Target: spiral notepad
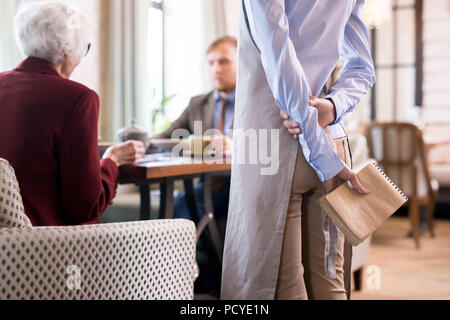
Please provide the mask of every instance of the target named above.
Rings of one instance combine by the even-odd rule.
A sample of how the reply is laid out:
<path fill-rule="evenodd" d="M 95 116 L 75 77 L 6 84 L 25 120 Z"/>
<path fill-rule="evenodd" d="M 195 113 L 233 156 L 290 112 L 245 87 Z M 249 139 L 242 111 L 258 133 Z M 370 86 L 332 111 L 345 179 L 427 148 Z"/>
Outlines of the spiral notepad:
<path fill-rule="evenodd" d="M 320 199 L 319 202 L 322 209 L 345 235 L 347 239 L 352 245 L 356 246 L 364 241 L 370 236 L 390 217 L 404 204 L 408 201 L 408 198 L 378 166 L 374 164 L 369 164 L 357 174 L 361 183 L 370 193 L 367 195 L 361 195 L 353 190 L 348 184 L 345 184 Z"/>

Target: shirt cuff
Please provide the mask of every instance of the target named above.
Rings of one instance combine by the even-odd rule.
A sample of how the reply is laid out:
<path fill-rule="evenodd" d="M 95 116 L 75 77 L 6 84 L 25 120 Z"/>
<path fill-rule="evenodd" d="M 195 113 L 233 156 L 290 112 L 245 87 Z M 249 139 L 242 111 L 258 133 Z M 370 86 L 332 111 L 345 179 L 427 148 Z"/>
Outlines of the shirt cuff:
<path fill-rule="evenodd" d="M 105 190 L 105 194 L 107 198 L 107 203 L 108 205 L 112 204 L 112 200 L 115 198 L 117 190 L 119 175 L 119 169 L 114 161 L 107 159 L 100 159 L 101 175 L 101 179 Z"/>
<path fill-rule="evenodd" d="M 324 97 L 326 99 L 330 100 L 334 104 L 335 110 L 335 121 L 329 125 L 335 125 L 339 123 L 344 115 L 347 111 L 347 107 L 345 105 L 341 100 L 339 97 L 338 92 L 331 94 Z"/>
<path fill-rule="evenodd" d="M 299 139 L 304 155 L 307 160 L 311 165 L 316 172 L 319 178 L 322 183 L 327 181 L 333 178 L 339 174 L 347 165 L 341 160 L 333 149 L 325 147 L 326 149 L 318 156 L 314 158 L 311 158 L 311 153 L 302 134 Z"/>
<path fill-rule="evenodd" d="M 113 183 L 117 183 L 119 175 L 119 169 L 115 162 L 108 158 L 104 159 L 100 159 L 100 165 L 102 173 L 102 174 L 106 174 L 111 180 Z"/>
<path fill-rule="evenodd" d="M 345 169 L 346 166 L 340 158 L 336 155 L 334 151 L 333 150 L 332 159 L 333 162 L 329 162 L 328 165 L 326 165 L 320 169 L 319 179 L 320 179 L 322 183 L 330 180 L 338 175 L 341 171 Z M 333 163 L 333 165 L 330 164 Z"/>

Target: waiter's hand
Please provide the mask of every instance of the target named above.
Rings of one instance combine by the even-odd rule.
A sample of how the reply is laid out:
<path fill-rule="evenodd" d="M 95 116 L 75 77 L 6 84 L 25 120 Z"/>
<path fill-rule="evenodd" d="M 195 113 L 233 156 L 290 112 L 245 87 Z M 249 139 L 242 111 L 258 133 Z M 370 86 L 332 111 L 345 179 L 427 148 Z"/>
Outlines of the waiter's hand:
<path fill-rule="evenodd" d="M 318 109 L 318 120 L 319 124 L 323 129 L 335 121 L 336 115 L 335 106 L 330 100 L 321 98 L 310 97 L 309 105 Z M 296 140 L 299 136 L 302 132 L 297 122 L 289 120 L 289 116 L 284 112 L 280 110 L 280 117 L 284 120 L 283 124 L 293 136 Z"/>
<path fill-rule="evenodd" d="M 338 187 L 343 183 L 350 182 L 352 188 L 357 192 L 363 195 L 369 194 L 369 191 L 362 186 L 356 174 L 348 168 L 346 166 L 339 174 L 333 178 L 325 182 L 324 183 L 325 193 L 329 193 Z"/>
<path fill-rule="evenodd" d="M 354 190 L 359 193 L 365 195 L 369 193 L 361 184 L 356 174 L 348 168 L 346 166 L 338 175 L 324 183 L 326 193 L 329 193 L 339 186 L 344 183 L 349 182 Z M 335 121 L 336 115 L 335 106 L 330 100 L 321 98 L 310 97 L 309 104 L 313 107 L 318 108 L 319 124 L 323 129 Z M 289 116 L 284 112 L 280 110 L 280 116 L 284 120 L 283 124 L 293 136 L 297 140 L 302 132 L 297 122 L 289 120 Z"/>
<path fill-rule="evenodd" d="M 281 109 L 280 114 L 281 118 L 284 120 L 283 124 L 288 130 L 291 135 L 293 135 L 293 137 L 296 141 L 299 137 L 299 136 L 302 132 L 303 131 L 299 128 L 299 124 L 297 122 L 289 120 L 289 116 L 283 111 Z"/>
<path fill-rule="evenodd" d="M 336 112 L 334 104 L 330 100 L 322 98 L 320 98 L 310 97 L 309 104 L 317 109 L 318 109 L 318 117 L 319 125 L 323 128 L 325 128 L 336 120 Z"/>

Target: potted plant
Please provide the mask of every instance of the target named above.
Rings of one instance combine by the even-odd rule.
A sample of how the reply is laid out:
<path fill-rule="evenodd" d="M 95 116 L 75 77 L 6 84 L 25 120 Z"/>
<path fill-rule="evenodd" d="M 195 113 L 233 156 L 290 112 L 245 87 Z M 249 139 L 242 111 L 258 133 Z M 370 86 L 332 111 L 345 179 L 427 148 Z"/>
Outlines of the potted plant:
<path fill-rule="evenodd" d="M 152 134 L 155 135 L 160 133 L 166 130 L 170 127 L 171 123 L 167 118 L 165 112 L 167 103 L 171 101 L 176 95 L 170 95 L 172 96 L 167 96 L 163 97 L 162 101 L 159 103 L 157 107 L 153 109 L 152 116 Z"/>

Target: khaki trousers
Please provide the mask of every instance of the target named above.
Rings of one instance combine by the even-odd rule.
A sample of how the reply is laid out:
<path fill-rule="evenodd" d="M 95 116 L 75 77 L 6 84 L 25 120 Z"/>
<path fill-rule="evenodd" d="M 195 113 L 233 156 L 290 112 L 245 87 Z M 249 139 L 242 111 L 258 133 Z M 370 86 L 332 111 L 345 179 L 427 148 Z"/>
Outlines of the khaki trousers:
<path fill-rule="evenodd" d="M 323 186 L 314 170 L 306 160 L 300 147 L 299 148 L 287 215 L 275 299 L 280 300 L 347 300 L 347 294 L 344 273 L 344 249 L 345 239 L 343 233 L 339 231 L 339 242 L 336 260 L 336 279 L 329 279 L 325 274 L 325 240 L 322 228 L 323 222 L 321 210 L 318 204 L 318 200 L 322 195 Z M 351 156 L 347 137 L 335 140 L 337 155 L 351 168 Z"/>

